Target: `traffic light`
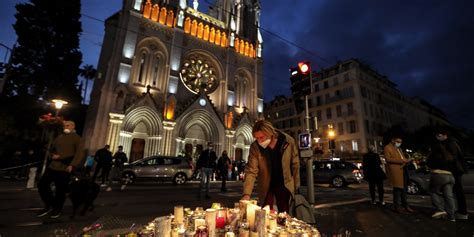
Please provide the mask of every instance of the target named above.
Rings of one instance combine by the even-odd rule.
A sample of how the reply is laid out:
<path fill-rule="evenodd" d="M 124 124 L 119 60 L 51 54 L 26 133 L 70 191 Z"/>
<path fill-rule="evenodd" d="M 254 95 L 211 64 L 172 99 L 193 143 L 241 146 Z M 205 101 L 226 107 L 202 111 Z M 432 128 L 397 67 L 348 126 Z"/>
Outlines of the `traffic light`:
<path fill-rule="evenodd" d="M 304 103 L 302 91 L 302 75 L 299 71 L 299 67 L 291 67 L 290 69 L 290 73 L 291 89 L 296 111 L 298 114 L 305 110 Z"/>

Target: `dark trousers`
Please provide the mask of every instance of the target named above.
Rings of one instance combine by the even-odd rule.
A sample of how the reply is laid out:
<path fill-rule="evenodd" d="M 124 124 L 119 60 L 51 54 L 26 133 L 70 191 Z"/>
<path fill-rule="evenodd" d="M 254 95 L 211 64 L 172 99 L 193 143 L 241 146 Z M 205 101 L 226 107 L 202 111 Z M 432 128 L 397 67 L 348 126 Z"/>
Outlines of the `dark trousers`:
<path fill-rule="evenodd" d="M 270 187 L 270 188 L 265 199 L 265 201 L 262 206 L 264 206 L 269 205 L 272 210 L 273 208 L 273 204 L 274 198 L 276 199 L 277 209 L 278 207 L 278 212 L 284 212 L 289 213 L 289 203 L 291 194 L 289 190 L 285 187 L 283 186 L 279 186 L 281 187 Z"/>
<path fill-rule="evenodd" d="M 461 214 L 467 214 L 467 209 L 465 196 L 462 183 L 462 175 L 456 175 L 455 177 L 454 175 L 455 181 L 455 183 L 453 187 L 453 193 L 455 194 L 457 202 L 457 212 Z"/>
<path fill-rule="evenodd" d="M 221 172 L 221 176 L 222 182 L 221 187 L 221 191 L 226 191 L 226 185 L 227 177 L 227 173 L 223 172 Z"/>
<path fill-rule="evenodd" d="M 63 171 L 56 171 L 48 168 L 43 175 L 40 180 L 38 186 L 38 190 L 39 194 L 45 205 L 45 208 L 52 208 L 56 211 L 61 211 L 63 207 L 66 195 L 68 188 L 70 177 L 70 173 Z M 55 183 L 55 194 L 53 195 L 51 188 L 51 183 Z"/>
<path fill-rule="evenodd" d="M 110 166 L 98 164 L 99 165 L 97 165 L 92 178 L 92 180 L 94 183 L 99 172 L 100 170 L 101 172 L 101 180 L 102 178 L 101 184 L 105 184 L 106 181 L 108 181 L 108 177 L 110 172 L 111 167 Z"/>
<path fill-rule="evenodd" d="M 377 187 L 378 194 L 379 200 L 381 203 L 383 200 L 384 193 L 383 184 L 383 180 L 381 179 L 379 180 L 372 180 L 368 181 L 369 185 L 369 190 L 372 202 L 373 201 L 375 201 L 375 187 Z"/>

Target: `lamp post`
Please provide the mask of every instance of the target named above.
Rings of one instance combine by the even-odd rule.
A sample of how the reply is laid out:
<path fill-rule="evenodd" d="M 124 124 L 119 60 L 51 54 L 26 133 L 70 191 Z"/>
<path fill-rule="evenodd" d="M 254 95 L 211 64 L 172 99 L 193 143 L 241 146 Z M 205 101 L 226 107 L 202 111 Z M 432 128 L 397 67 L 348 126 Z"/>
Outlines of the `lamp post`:
<path fill-rule="evenodd" d="M 43 163 L 41 174 L 41 176 L 43 175 L 46 169 L 46 166 L 47 162 L 50 152 L 51 146 L 52 144 L 54 131 L 49 131 L 48 142 L 48 143 L 44 158 Z M 56 109 L 55 118 L 57 120 L 59 113 L 60 109 L 65 105 L 69 103 L 68 102 L 60 99 L 53 99 L 52 102 L 54 105 Z"/>

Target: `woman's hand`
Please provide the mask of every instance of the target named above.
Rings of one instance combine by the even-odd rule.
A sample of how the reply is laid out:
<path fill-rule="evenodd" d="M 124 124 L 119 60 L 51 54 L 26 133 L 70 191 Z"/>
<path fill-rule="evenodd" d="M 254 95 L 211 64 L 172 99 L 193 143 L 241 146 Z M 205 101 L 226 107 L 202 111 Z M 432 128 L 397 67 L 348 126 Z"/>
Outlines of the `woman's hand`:
<path fill-rule="evenodd" d="M 250 200 L 250 195 L 244 194 L 241 199 L 242 200 Z"/>

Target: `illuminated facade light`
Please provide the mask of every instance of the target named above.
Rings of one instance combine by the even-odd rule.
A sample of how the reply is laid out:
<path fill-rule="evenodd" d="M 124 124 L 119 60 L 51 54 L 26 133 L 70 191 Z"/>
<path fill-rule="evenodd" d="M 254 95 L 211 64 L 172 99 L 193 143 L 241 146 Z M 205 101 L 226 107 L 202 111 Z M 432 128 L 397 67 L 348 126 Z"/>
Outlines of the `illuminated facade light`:
<path fill-rule="evenodd" d="M 122 63 L 121 62 L 120 67 L 118 74 L 118 81 L 122 83 L 128 83 L 130 76 L 131 66 L 127 64 Z"/>

